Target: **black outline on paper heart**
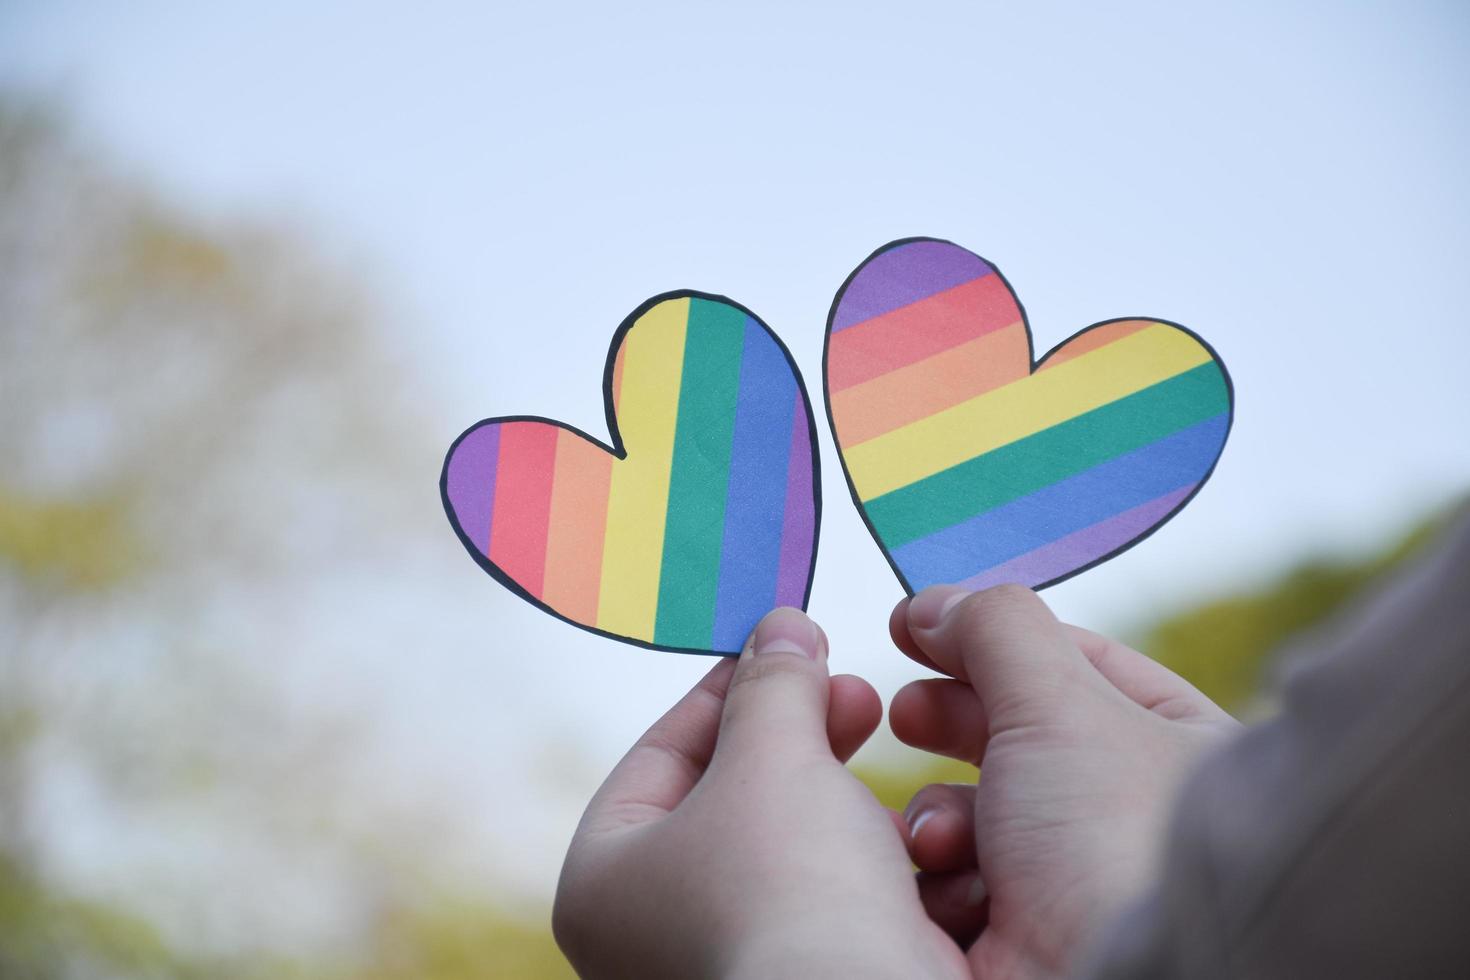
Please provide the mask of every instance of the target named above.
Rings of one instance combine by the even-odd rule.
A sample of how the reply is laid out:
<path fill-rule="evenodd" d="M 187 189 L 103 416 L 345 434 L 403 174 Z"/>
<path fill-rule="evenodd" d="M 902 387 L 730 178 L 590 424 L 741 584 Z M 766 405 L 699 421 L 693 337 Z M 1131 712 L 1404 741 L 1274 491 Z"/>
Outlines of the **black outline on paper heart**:
<path fill-rule="evenodd" d="M 474 431 L 489 424 L 519 421 L 541 422 L 569 431 L 610 454 L 617 460 L 625 460 L 627 455 L 617 423 L 613 400 L 613 379 L 616 356 L 625 336 L 641 316 L 660 303 L 671 299 L 696 298 L 723 303 L 740 310 L 758 324 L 776 344 L 793 373 L 807 416 L 813 473 L 814 524 L 811 559 L 801 607 L 805 611 L 810 600 L 820 539 L 822 508 L 821 463 L 815 412 L 803 377 L 795 360 L 782 340 L 763 320 L 742 304 L 724 296 L 691 289 L 680 289 L 659 294 L 646 300 L 625 317 L 613 334 L 606 360 L 603 379 L 603 401 L 608 430 L 612 441 L 610 445 L 567 423 L 535 415 L 501 416 L 483 419 L 470 426 L 455 439 L 446 453 L 439 483 L 441 501 L 454 532 L 476 563 L 511 592 L 557 619 L 590 633 L 646 649 L 709 656 L 733 656 L 737 654 L 700 648 L 673 647 L 605 631 L 570 619 L 533 596 L 478 550 L 459 523 L 448 495 L 447 482 L 449 462 L 460 443 Z"/>
<path fill-rule="evenodd" d="M 1226 385 L 1229 407 L 1226 431 L 1215 459 L 1189 495 L 1146 531 L 1118 548 L 1060 576 L 1033 587 L 1037 591 L 1065 581 L 1121 554 L 1145 540 L 1167 524 L 1196 496 L 1213 474 L 1228 442 L 1234 421 L 1235 397 L 1233 381 L 1223 360 L 1213 346 L 1193 330 L 1180 324 L 1153 316 L 1122 316 L 1096 322 L 1066 337 L 1037 359 L 1033 335 L 1025 308 L 1011 284 L 996 264 L 952 241 L 928 236 L 915 236 L 888 242 L 874 251 L 849 274 L 835 295 L 826 322 L 822 359 L 822 384 L 827 420 L 850 496 L 865 526 L 907 594 L 913 595 L 914 591 L 874 527 L 852 481 L 841 444 L 838 440 L 832 410 L 828 371 L 828 358 L 835 314 L 847 290 L 859 273 L 878 256 L 897 247 L 918 242 L 934 242 L 959 248 L 987 263 L 1009 291 L 1021 314 L 1031 362 L 1028 377 L 1049 357 L 1059 349 L 1089 331 L 1122 321 L 1141 320 L 1165 324 L 1186 333 L 1202 345 L 1219 367 Z"/>

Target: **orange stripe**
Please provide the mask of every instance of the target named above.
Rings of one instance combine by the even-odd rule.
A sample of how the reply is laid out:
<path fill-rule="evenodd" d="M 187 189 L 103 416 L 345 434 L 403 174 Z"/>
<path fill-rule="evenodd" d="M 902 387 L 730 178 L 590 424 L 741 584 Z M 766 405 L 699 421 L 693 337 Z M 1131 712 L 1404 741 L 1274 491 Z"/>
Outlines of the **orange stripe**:
<path fill-rule="evenodd" d="M 612 384 L 612 392 L 614 411 L 616 412 L 620 402 L 621 390 L 626 347 L 626 336 L 624 344 L 620 346 L 615 357 Z"/>
<path fill-rule="evenodd" d="M 572 432 L 559 430 L 555 461 L 555 477 L 552 488 L 543 601 L 568 618 L 589 625 L 596 624 L 609 490 L 614 457 Z"/>
<path fill-rule="evenodd" d="M 989 274 L 831 334 L 828 352 L 827 377 L 830 390 L 839 391 L 924 359 L 1021 320 L 1021 313 L 1012 293 L 998 274 Z"/>
<path fill-rule="evenodd" d="M 1046 369 L 1094 350 L 1153 325 L 1157 321 L 1141 320 L 1124 320 L 1089 330 L 1067 343 L 1048 357 L 1037 367 L 1038 371 Z"/>
<path fill-rule="evenodd" d="M 941 411 L 1000 386 L 1026 377 L 1030 368 L 1030 346 L 1023 324 L 1019 322 L 866 382 L 835 392 L 831 399 L 837 439 L 845 449 Z"/>

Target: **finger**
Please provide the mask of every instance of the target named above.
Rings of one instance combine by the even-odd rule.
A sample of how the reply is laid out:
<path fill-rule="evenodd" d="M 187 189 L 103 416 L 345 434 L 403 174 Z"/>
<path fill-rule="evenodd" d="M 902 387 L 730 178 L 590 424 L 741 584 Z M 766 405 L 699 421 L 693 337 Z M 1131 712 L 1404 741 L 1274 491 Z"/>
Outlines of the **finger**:
<path fill-rule="evenodd" d="M 1072 640 L 1103 677 L 1126 696 L 1141 706 L 1171 720 L 1229 721 L 1232 717 L 1191 684 L 1151 658 L 1121 643 L 1081 627 L 1066 625 L 1065 629 Z"/>
<path fill-rule="evenodd" d="M 911 849 L 911 838 L 908 824 L 902 813 L 885 807 L 884 809 L 907 850 Z"/>
<path fill-rule="evenodd" d="M 980 698 L 969 684 L 945 678 L 935 678 L 912 682 L 899 690 L 892 700 L 889 711 L 890 727 L 897 738 L 909 746 L 977 765 L 981 762 L 988 740 L 988 723 Z"/>
<path fill-rule="evenodd" d="M 1053 720 L 1080 687 L 1100 688 L 1117 697 L 1080 652 L 1050 610 L 1031 590 L 1016 585 L 1004 585 L 971 594 L 956 586 L 935 586 L 917 595 L 908 607 L 909 632 L 927 655 L 947 673 L 972 685 L 985 709 L 992 739 L 999 731 Z"/>
<path fill-rule="evenodd" d="M 930 919 L 943 929 L 963 949 L 968 948 L 986 926 L 988 915 L 988 903 L 985 887 L 974 868 L 946 873 L 919 872 L 916 877 L 922 904 Z"/>
<path fill-rule="evenodd" d="M 923 871 L 946 872 L 975 868 L 977 862 L 974 809 L 976 786 L 959 784 L 929 784 L 916 793 L 905 810 L 905 819 L 909 827 L 910 855 L 915 865 Z"/>
<path fill-rule="evenodd" d="M 896 604 L 890 615 L 889 624 L 890 635 L 896 647 L 911 659 L 928 668 L 937 672 L 943 672 L 922 650 L 909 632 L 907 614 L 912 597 L 907 596 Z"/>
<path fill-rule="evenodd" d="M 871 736 L 880 724 L 882 716 L 882 704 L 879 695 L 867 681 L 854 675 L 842 674 L 832 676 L 830 680 L 827 733 L 832 753 L 839 761 L 846 762 Z"/>
<path fill-rule="evenodd" d="M 758 760 L 763 767 L 820 756 L 832 758 L 827 726 L 830 685 L 827 669 L 827 640 L 821 629 L 800 610 L 780 607 L 765 616 L 757 626 L 737 662 L 726 697 L 717 739 L 715 765 L 725 760 Z"/>
<path fill-rule="evenodd" d="M 713 753 L 727 691 L 736 666 L 732 658 L 723 658 L 678 702 L 643 735 L 615 767 L 594 796 L 583 819 L 584 827 L 592 832 L 653 820 L 667 813 L 687 796 L 709 763 Z"/>

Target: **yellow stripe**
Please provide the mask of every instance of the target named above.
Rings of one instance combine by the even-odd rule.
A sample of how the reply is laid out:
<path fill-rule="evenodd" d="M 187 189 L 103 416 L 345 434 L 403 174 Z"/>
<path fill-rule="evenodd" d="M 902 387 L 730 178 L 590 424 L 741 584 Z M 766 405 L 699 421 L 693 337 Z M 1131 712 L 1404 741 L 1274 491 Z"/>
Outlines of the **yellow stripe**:
<path fill-rule="evenodd" d="M 842 449 L 849 473 L 861 499 L 869 500 L 1133 393 L 1210 360 L 1207 350 L 1189 334 L 1165 324 L 1156 324 L 1097 349 L 870 440 Z"/>
<path fill-rule="evenodd" d="M 625 336 L 617 420 L 629 458 L 614 462 L 610 488 L 596 626 L 614 634 L 653 641 L 667 505 L 687 324 L 690 301 L 684 298 L 664 301 L 643 314 Z"/>

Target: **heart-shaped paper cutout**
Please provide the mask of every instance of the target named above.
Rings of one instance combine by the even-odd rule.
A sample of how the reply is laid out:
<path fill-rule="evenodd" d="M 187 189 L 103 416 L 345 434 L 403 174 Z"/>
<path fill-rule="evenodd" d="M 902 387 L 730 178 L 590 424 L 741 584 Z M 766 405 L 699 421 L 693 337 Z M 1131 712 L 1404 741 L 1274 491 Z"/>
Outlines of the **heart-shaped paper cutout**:
<path fill-rule="evenodd" d="M 986 260 L 950 242 L 908 238 L 882 247 L 854 271 L 835 298 L 829 318 L 824 359 L 828 411 L 854 501 L 905 588 L 911 593 L 935 583 L 958 583 L 976 589 L 1007 582 L 1039 588 L 1061 581 L 1130 547 L 1176 514 L 1211 474 L 1231 426 L 1234 396 L 1225 368 L 1210 346 L 1185 328 L 1162 320 L 1133 318 L 1098 322 L 1073 336 L 1033 364 L 1029 324 L 1006 279 Z"/>
<path fill-rule="evenodd" d="M 533 417 L 492 418 L 479 422 L 454 441 L 445 462 L 440 488 L 450 521 L 471 555 L 495 578 L 545 611 L 594 632 L 647 647 L 694 653 L 736 653 L 763 614 L 782 604 L 805 608 L 814 567 L 820 506 L 813 414 L 798 372 L 786 348 L 755 315 L 724 297 L 684 291 L 654 297 L 635 310 L 614 334 L 603 379 L 611 448 L 564 423 Z"/>

